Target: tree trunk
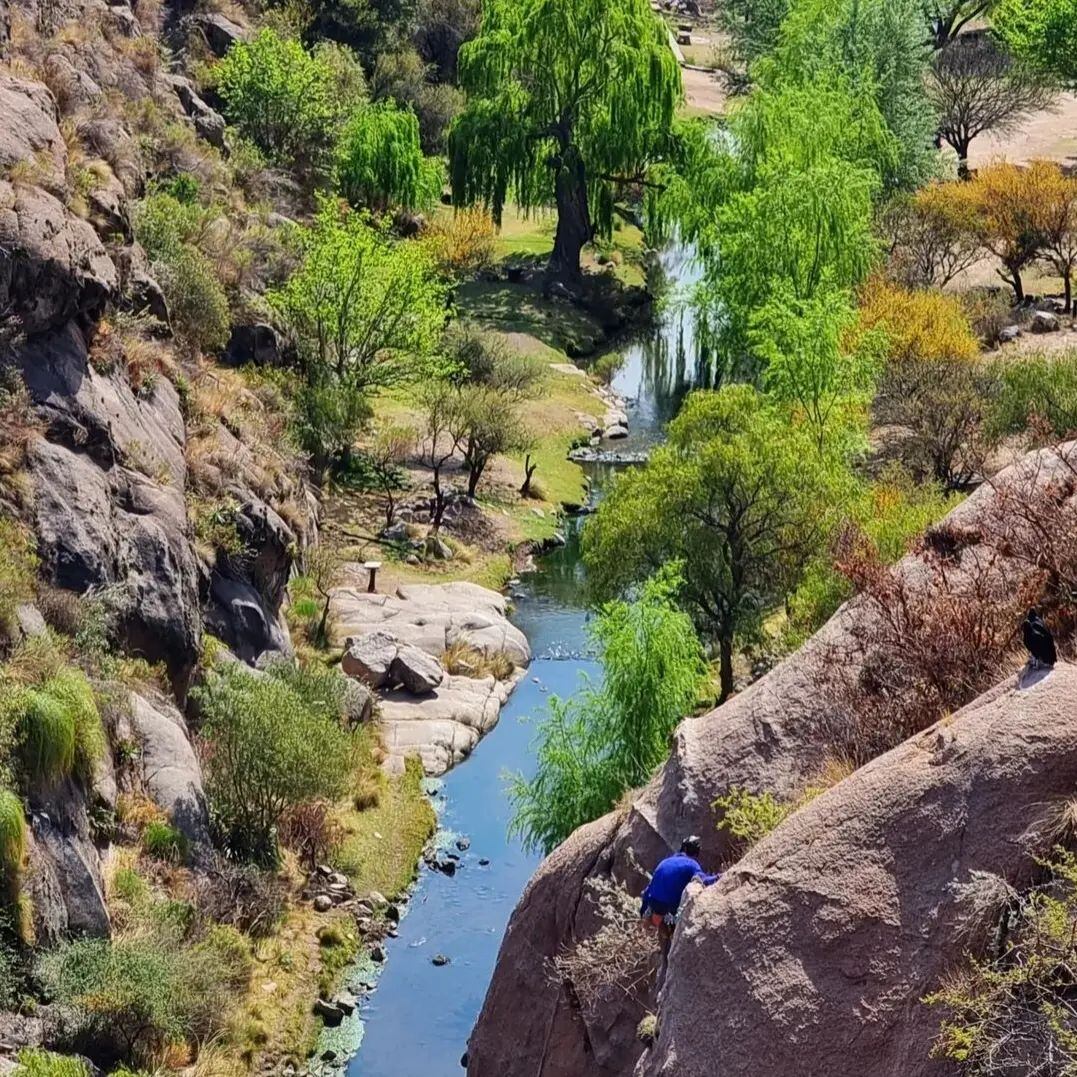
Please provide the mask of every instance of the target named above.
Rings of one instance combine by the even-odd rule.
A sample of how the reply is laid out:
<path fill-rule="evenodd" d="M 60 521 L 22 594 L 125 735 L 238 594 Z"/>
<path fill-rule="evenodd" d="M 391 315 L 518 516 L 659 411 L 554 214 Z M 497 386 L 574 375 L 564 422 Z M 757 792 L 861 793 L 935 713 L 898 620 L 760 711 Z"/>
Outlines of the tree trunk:
<path fill-rule="evenodd" d="M 1010 271 L 1010 278 L 1009 282 L 1014 290 L 1016 303 L 1020 304 L 1025 300 L 1025 293 L 1020 269 L 1016 267 L 1007 267 Z"/>
<path fill-rule="evenodd" d="M 570 146 L 564 152 L 562 162 L 557 172 L 555 186 L 558 220 L 553 250 L 547 268 L 548 277 L 575 289 L 583 285 L 580 258 L 582 247 L 592 239 L 593 231 L 589 208 L 584 165 L 576 150 Z"/>
<path fill-rule="evenodd" d="M 484 465 L 481 464 L 477 465 L 469 465 L 469 471 L 467 493 L 469 499 L 474 500 L 476 495 L 477 487 L 484 469 Z"/>
<path fill-rule="evenodd" d="M 1072 271 L 1067 268 L 1063 274 L 1064 284 L 1064 313 L 1071 314 L 1073 310 L 1072 291 Z"/>
<path fill-rule="evenodd" d="M 433 473 L 434 505 L 431 523 L 431 534 L 439 534 L 446 506 L 446 500 L 440 482 L 440 467 L 435 467 Z"/>
<path fill-rule="evenodd" d="M 521 497 L 527 498 L 531 498 L 531 489 L 532 479 L 537 467 L 537 463 L 533 462 L 531 454 L 529 452 L 525 457 L 525 479 L 519 491 Z"/>
<path fill-rule="evenodd" d="M 315 645 L 320 648 L 326 646 L 327 642 L 327 627 L 330 613 L 331 601 L 331 597 L 326 595 L 324 604 L 319 624 L 315 634 Z"/>
<path fill-rule="evenodd" d="M 968 159 L 971 139 L 957 139 L 952 144 L 958 156 L 958 176 L 960 180 L 965 181 L 969 180 L 971 176 Z"/>
<path fill-rule="evenodd" d="M 719 704 L 724 703 L 732 694 L 734 689 L 733 672 L 733 643 L 732 638 L 722 637 L 719 642 L 720 656 L 720 689 Z"/>

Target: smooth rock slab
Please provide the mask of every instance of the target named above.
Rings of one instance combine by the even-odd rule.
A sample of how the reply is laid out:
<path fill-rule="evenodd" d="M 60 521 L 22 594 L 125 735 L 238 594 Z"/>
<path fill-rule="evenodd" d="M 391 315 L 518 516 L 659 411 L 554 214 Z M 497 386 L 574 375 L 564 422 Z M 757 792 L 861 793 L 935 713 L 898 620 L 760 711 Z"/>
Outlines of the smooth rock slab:
<path fill-rule="evenodd" d="M 392 772 L 401 773 L 407 756 L 419 755 L 428 776 L 441 775 L 468 756 L 482 737 L 496 725 L 502 707 L 517 682 L 498 682 L 492 677 L 477 679 L 447 675 L 441 685 L 430 695 L 418 698 L 402 691 L 389 692 L 382 700 L 380 706 L 380 724 L 386 749 L 389 754 L 385 767 Z"/>

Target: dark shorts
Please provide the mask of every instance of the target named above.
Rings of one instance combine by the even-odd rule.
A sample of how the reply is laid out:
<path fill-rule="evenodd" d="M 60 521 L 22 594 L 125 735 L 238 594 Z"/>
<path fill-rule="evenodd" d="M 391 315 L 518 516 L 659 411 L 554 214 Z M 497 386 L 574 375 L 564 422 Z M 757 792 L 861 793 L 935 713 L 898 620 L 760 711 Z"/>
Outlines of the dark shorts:
<path fill-rule="evenodd" d="M 668 924 L 675 922 L 677 910 L 676 906 L 648 898 L 643 904 L 640 914 L 645 918 L 654 918 Z"/>

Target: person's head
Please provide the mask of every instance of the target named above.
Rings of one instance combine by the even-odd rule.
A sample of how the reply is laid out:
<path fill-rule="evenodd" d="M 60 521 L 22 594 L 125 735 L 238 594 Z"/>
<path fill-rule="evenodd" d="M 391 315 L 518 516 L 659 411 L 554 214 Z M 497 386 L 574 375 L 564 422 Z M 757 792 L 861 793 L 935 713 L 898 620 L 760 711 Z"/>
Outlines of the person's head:
<path fill-rule="evenodd" d="M 682 842 L 680 847 L 680 851 L 685 854 L 694 857 L 699 857 L 701 850 L 701 840 L 698 836 L 692 835 L 685 838 Z"/>

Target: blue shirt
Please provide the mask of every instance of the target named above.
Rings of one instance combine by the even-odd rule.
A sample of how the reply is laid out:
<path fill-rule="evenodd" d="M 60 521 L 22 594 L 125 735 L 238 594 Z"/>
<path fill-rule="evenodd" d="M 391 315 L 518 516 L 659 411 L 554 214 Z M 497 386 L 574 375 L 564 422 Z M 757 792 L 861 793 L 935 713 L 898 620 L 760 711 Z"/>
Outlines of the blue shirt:
<path fill-rule="evenodd" d="M 704 885 L 710 885 L 717 880 L 718 875 L 707 875 L 698 862 L 687 854 L 680 852 L 663 860 L 655 869 L 651 881 L 643 895 L 643 902 L 655 901 L 675 909 L 680 903 L 684 891 L 693 878 L 700 877 Z"/>

